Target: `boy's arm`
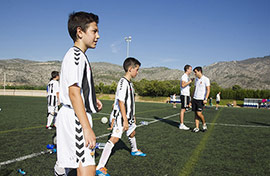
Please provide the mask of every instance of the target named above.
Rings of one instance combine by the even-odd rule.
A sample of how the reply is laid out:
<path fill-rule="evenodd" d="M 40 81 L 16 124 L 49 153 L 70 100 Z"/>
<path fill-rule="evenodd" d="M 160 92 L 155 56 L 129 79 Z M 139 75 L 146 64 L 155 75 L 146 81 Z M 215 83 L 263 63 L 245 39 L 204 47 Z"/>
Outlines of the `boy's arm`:
<path fill-rule="evenodd" d="M 69 87 L 69 96 L 74 110 L 79 120 L 82 127 L 85 140 L 85 144 L 86 148 L 88 146 L 93 149 L 95 147 L 96 143 L 96 137 L 91 127 L 88 119 L 86 114 L 82 98 L 81 97 L 80 90 L 82 89 L 75 84 Z"/>
<path fill-rule="evenodd" d="M 206 86 L 207 91 L 205 99 L 203 102 L 205 105 L 207 102 L 207 100 L 209 96 L 210 92 L 210 86 Z"/>
<path fill-rule="evenodd" d="M 121 114 L 122 114 L 123 121 L 124 123 L 123 122 L 124 131 L 127 131 L 129 127 L 128 125 L 128 121 L 126 115 L 125 105 L 124 102 L 123 102 L 119 100 L 118 101 L 119 105 Z"/>
<path fill-rule="evenodd" d="M 184 88 L 188 85 L 192 83 L 192 78 L 190 81 L 186 82 L 182 80 L 181 83 L 181 87 Z"/>
<path fill-rule="evenodd" d="M 56 95 L 57 95 L 58 105 L 59 107 L 60 103 L 59 92 L 57 92 Z"/>
<path fill-rule="evenodd" d="M 98 110 L 99 112 L 101 110 L 103 106 L 102 102 L 98 99 L 96 99 Z"/>

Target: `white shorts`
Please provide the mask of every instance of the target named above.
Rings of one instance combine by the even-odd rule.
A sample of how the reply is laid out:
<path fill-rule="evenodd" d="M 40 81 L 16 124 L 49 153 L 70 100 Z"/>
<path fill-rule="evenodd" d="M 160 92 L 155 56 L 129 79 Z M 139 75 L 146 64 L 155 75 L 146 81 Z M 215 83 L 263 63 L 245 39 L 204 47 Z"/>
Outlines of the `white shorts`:
<path fill-rule="evenodd" d="M 57 160 L 59 164 L 59 167 L 66 168 L 77 168 L 79 167 L 79 163 L 81 162 L 83 167 L 90 165 L 95 165 L 95 156 L 91 154 L 92 150 L 86 147 L 85 146 L 85 142 L 83 134 L 83 131 L 80 123 L 74 112 L 74 110 L 66 106 L 63 106 L 60 110 L 57 116 L 56 127 L 57 125 Z M 92 119 L 91 115 L 88 112 L 87 114 L 90 124 L 92 128 Z"/>
<path fill-rule="evenodd" d="M 114 123 L 113 129 L 112 131 L 112 135 L 110 135 L 114 137 L 121 138 L 122 136 L 123 131 L 124 133 L 123 129 L 123 126 L 122 117 L 120 116 L 121 117 L 117 117 Z M 136 124 L 134 123 L 129 123 L 129 127 L 127 131 L 126 130 L 126 135 L 129 136 L 130 136 L 130 135 L 136 128 Z"/>
<path fill-rule="evenodd" d="M 48 106 L 48 113 L 52 114 L 53 115 L 56 113 L 58 113 L 58 106 Z"/>

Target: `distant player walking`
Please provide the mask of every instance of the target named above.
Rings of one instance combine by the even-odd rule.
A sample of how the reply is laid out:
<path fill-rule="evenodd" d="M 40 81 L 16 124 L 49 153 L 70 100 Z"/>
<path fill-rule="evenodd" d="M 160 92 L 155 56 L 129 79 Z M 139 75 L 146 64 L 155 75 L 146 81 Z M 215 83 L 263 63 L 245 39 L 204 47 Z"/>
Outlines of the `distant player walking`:
<path fill-rule="evenodd" d="M 58 110 L 59 100 L 59 82 L 58 84 L 59 77 L 59 73 L 58 71 L 55 71 L 51 72 L 51 77 L 50 81 L 47 86 L 47 98 L 48 106 L 47 123 L 46 128 L 48 129 L 52 129 L 51 124 L 52 126 L 52 122 L 55 122 L 55 118 L 57 114 Z"/>
<path fill-rule="evenodd" d="M 220 96 L 221 92 L 217 92 L 219 93 L 216 95 L 216 110 L 218 110 L 219 105 L 221 97 L 220 99 Z"/>
<path fill-rule="evenodd" d="M 180 122 L 179 129 L 185 130 L 189 130 L 190 128 L 185 126 L 184 123 L 184 114 L 187 108 L 188 109 L 190 106 L 190 84 L 192 83 L 193 79 L 190 79 L 189 76 L 192 71 L 192 67 L 189 65 L 185 65 L 184 69 L 185 73 L 184 74 L 181 78 L 180 83 L 181 93 L 180 97 L 181 101 L 181 107 L 180 118 Z"/>
<path fill-rule="evenodd" d="M 195 84 L 195 89 L 192 101 L 192 109 L 195 113 L 195 122 L 196 126 L 193 130 L 193 132 L 197 132 L 196 133 L 200 131 L 199 128 L 199 120 L 201 120 L 203 125 L 203 129 L 204 131 L 207 130 L 207 127 L 204 116 L 202 113 L 204 105 L 205 103 L 206 105 L 210 92 L 210 82 L 209 78 L 208 78 L 202 74 L 202 67 L 197 67 L 193 69 L 194 72 L 196 77 Z"/>

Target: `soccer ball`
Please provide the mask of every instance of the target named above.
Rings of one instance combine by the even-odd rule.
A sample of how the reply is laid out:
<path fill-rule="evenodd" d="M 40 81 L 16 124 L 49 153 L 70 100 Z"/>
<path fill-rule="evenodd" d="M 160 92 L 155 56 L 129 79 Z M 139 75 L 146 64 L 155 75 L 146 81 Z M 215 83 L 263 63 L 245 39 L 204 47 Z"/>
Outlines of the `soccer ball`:
<path fill-rule="evenodd" d="M 102 123 L 105 124 L 108 122 L 108 118 L 106 117 L 102 117 L 101 120 Z"/>

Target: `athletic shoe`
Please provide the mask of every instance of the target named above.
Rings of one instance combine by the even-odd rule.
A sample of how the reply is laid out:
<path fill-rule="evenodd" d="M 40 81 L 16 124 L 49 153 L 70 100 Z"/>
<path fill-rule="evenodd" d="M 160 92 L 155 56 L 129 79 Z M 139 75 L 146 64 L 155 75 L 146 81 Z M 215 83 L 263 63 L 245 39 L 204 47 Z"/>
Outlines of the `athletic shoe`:
<path fill-rule="evenodd" d="M 203 130 L 206 131 L 207 129 L 207 127 L 206 122 L 203 126 Z"/>
<path fill-rule="evenodd" d="M 200 131 L 199 128 L 195 128 L 194 127 L 193 132 L 198 133 Z"/>
<path fill-rule="evenodd" d="M 139 150 L 135 152 L 131 152 L 131 155 L 134 156 L 144 156 L 142 157 L 146 156 L 146 154 L 142 152 L 140 151 L 142 150 Z"/>
<path fill-rule="evenodd" d="M 46 129 L 51 130 L 53 128 L 49 126 L 48 128 L 46 125 Z"/>
<path fill-rule="evenodd" d="M 103 167 L 98 170 L 96 170 L 96 175 L 99 176 L 111 176 L 107 173 L 107 169 L 104 167 Z"/>
<path fill-rule="evenodd" d="M 179 129 L 184 130 L 188 130 L 191 129 L 183 124 L 180 124 L 179 127 Z"/>

